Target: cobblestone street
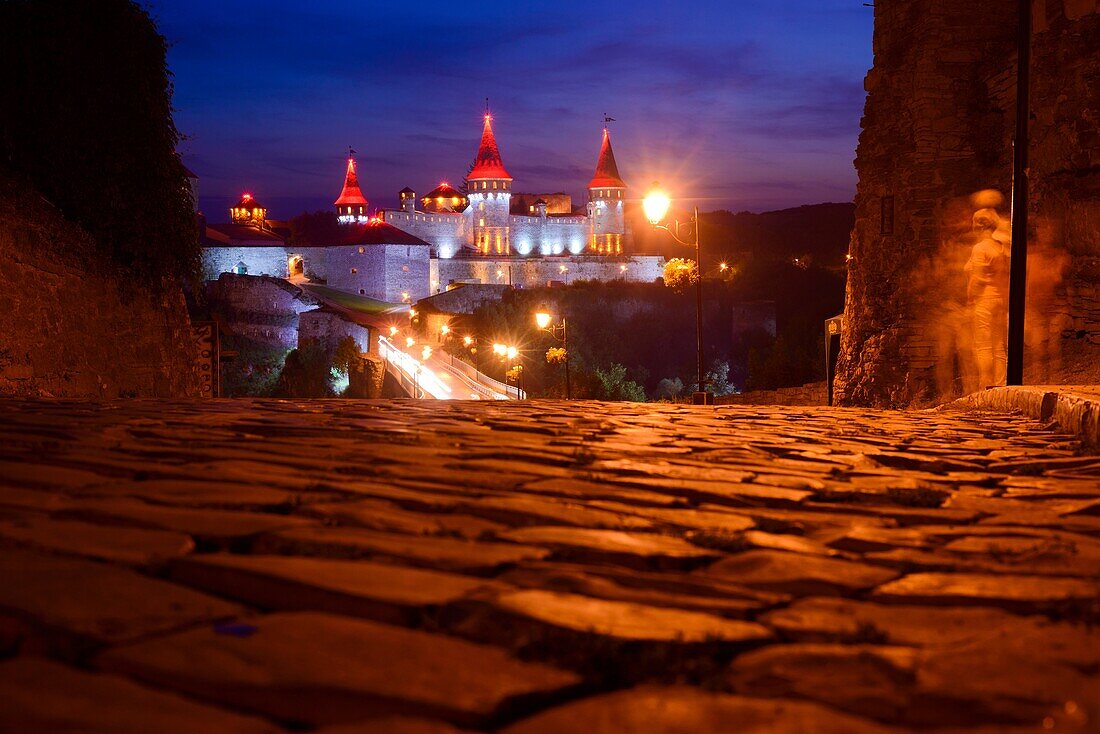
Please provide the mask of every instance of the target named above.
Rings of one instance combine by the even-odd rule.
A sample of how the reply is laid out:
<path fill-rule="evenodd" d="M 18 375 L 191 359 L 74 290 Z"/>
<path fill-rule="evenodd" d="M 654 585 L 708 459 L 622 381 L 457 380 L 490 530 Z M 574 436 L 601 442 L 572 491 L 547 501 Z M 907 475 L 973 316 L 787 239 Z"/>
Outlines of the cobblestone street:
<path fill-rule="evenodd" d="M 479 731 L 536 734 L 555 732 L 971 732 L 1100 731 L 1100 457 L 1083 454 L 1074 440 L 1026 417 L 966 413 L 542 402 L 480 403 L 235 400 L 212 402 L 4 402 L 0 424 L 0 726 L 1 731 L 208 732 L 323 731 L 327 734 Z"/>

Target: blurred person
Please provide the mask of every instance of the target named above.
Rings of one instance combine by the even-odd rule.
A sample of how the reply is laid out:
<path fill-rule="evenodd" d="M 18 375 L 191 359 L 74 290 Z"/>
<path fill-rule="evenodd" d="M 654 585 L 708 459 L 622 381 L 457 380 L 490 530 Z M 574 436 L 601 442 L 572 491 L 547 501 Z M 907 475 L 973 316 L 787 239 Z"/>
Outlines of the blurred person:
<path fill-rule="evenodd" d="M 1070 255 L 1056 244 L 1056 227 L 1048 219 L 1038 219 L 1028 252 L 1026 315 L 1025 320 L 1025 342 L 1032 380 L 1045 383 L 1060 381 L 1062 369 L 1062 331 L 1069 327 L 1069 318 L 1060 300 L 1058 292 L 1062 284 L 1070 262 Z"/>
<path fill-rule="evenodd" d="M 977 372 L 979 389 L 990 386 L 1004 384 L 1007 370 L 1007 300 L 1009 261 L 1006 251 L 1005 225 L 997 211 L 989 207 L 976 211 L 972 218 L 972 231 L 977 240 L 964 267 L 967 278 L 967 301 L 971 311 L 974 356 Z"/>

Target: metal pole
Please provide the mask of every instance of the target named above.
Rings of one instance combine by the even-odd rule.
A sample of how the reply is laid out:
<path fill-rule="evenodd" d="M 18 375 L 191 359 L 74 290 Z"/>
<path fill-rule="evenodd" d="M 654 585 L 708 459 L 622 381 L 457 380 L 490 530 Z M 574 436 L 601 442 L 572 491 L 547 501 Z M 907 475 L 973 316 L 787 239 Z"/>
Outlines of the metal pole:
<path fill-rule="evenodd" d="M 563 338 L 563 343 L 565 351 L 565 371 L 567 394 L 567 400 L 571 400 L 571 388 L 570 375 L 569 358 L 570 356 L 569 351 L 567 325 L 566 317 L 563 316 L 562 322 Z"/>
<path fill-rule="evenodd" d="M 697 272 L 698 277 L 696 293 L 697 317 L 698 378 L 698 392 L 705 392 L 704 379 L 703 317 L 703 308 L 702 287 L 703 273 L 701 260 L 699 211 L 697 205 L 694 210 L 694 218 L 695 240 Z"/>
<path fill-rule="evenodd" d="M 1017 98 L 1012 201 L 1010 281 L 1009 288 L 1007 365 L 1007 385 L 1023 385 L 1024 327 L 1026 305 L 1029 189 L 1028 172 L 1029 146 L 1031 29 L 1031 0 L 1019 0 Z"/>

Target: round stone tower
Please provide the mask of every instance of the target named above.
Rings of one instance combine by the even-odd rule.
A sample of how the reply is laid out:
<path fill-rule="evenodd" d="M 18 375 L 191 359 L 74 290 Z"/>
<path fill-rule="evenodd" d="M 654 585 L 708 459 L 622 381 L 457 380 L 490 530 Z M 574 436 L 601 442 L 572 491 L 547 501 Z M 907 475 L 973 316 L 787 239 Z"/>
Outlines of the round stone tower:
<path fill-rule="evenodd" d="M 492 118 L 490 114 L 485 114 L 483 132 L 477 155 L 472 169 L 467 177 L 469 205 L 466 212 L 472 219 L 473 245 L 479 253 L 487 255 L 508 255 L 511 247 L 510 211 L 512 178 L 504 167 L 491 125 Z"/>
<path fill-rule="evenodd" d="M 625 233 L 624 199 L 627 186 L 620 176 L 610 141 L 609 131 L 605 127 L 600 151 L 594 175 L 588 186 L 589 194 L 588 209 L 591 233 L 589 247 L 597 254 L 618 255 L 623 253 L 623 241 Z"/>

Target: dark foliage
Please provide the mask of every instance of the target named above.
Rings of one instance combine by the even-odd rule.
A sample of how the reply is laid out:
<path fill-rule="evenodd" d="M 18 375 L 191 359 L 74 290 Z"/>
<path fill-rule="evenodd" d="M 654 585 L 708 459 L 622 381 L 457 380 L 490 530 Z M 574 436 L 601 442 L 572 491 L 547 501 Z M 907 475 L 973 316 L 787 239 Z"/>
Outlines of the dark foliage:
<path fill-rule="evenodd" d="M 288 350 L 258 342 L 241 336 L 224 333 L 222 337 L 222 350 L 238 352 L 236 358 L 222 365 L 222 395 L 229 397 L 264 397 L 273 395 L 281 373 Z"/>
<path fill-rule="evenodd" d="M 747 255 L 757 259 L 789 259 L 798 257 L 824 267 L 842 266 L 848 249 L 850 233 L 854 225 L 854 205 L 849 203 L 826 203 L 762 213 L 718 211 L 701 213 L 704 272 L 709 272 L 721 261 L 733 262 Z M 672 242 L 665 233 L 648 226 L 639 211 L 631 210 L 629 214 L 634 231 L 637 250 L 662 254 L 668 257 L 695 257 L 692 250 Z M 691 214 L 683 212 L 681 219 L 686 220 Z"/>
<path fill-rule="evenodd" d="M 574 397 L 610 397 L 606 384 L 597 374 L 611 375 L 615 364 L 624 368 L 619 380 L 640 384 L 647 395 L 657 398 L 670 397 L 669 385 L 679 382 L 681 392 L 689 392 L 697 381 L 694 293 L 677 294 L 662 285 L 623 283 L 578 283 L 566 288 L 519 290 L 507 293 L 502 301 L 481 307 L 454 336 L 458 340 L 468 331 L 488 341 L 514 344 L 524 349 L 525 385 L 532 396 L 565 395 L 563 366 L 545 362 L 546 349 L 561 343 L 534 328 L 533 313 L 544 304 L 568 316 L 572 385 Z M 823 336 L 825 319 L 842 311 L 845 281 L 839 273 L 815 267 L 801 268 L 784 261 L 752 261 L 727 278 L 708 277 L 703 284 L 704 302 L 705 362 L 710 373 L 708 389 L 728 392 L 731 388 L 754 389 L 794 386 L 824 378 Z M 761 330 L 733 337 L 733 304 L 744 301 L 774 302 L 778 339 Z M 481 370 L 503 381 L 503 366 L 483 343 Z M 457 356 L 465 353 L 461 346 L 452 349 Z"/>
<path fill-rule="evenodd" d="M 292 350 L 287 354 L 283 368 L 274 391 L 274 396 L 289 398 L 315 398 L 332 397 L 334 393 L 332 382 L 332 358 L 322 346 L 310 342 L 300 348 Z"/>
<path fill-rule="evenodd" d="M 0 165 L 27 179 L 69 219 L 90 232 L 98 244 L 101 265 L 109 264 L 147 285 L 157 286 L 164 277 L 186 278 L 198 273 L 200 251 L 189 181 L 176 152 L 179 135 L 172 120 L 170 75 L 166 66 L 166 43 L 145 11 L 129 0 L 9 0 L 0 3 Z"/>
<path fill-rule="evenodd" d="M 341 241 L 344 235 L 344 231 L 338 221 L 336 213 L 332 211 L 318 211 L 314 212 L 304 212 L 291 219 L 288 223 L 290 230 L 289 245 L 296 247 L 323 246 Z"/>

